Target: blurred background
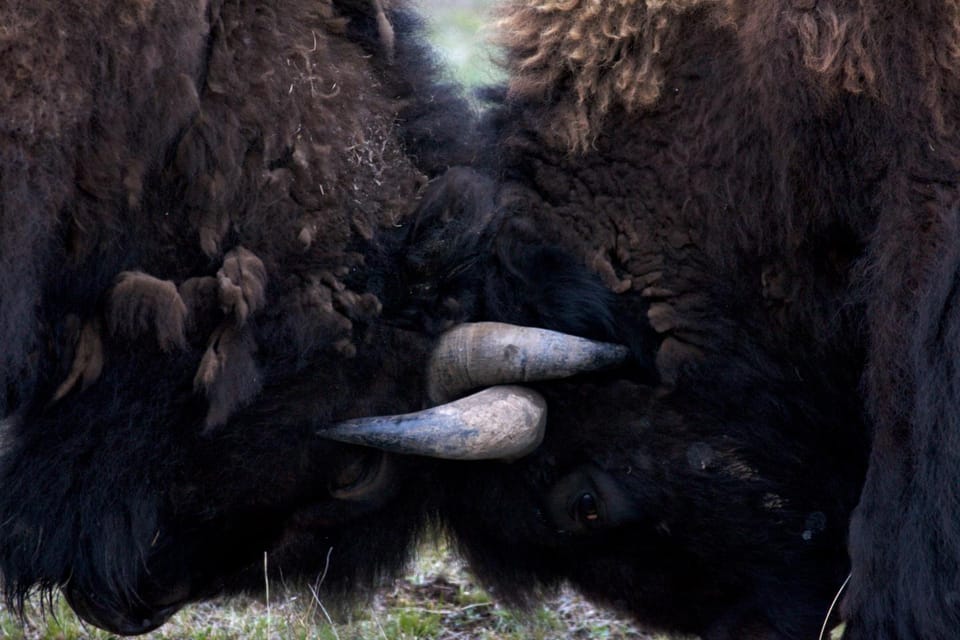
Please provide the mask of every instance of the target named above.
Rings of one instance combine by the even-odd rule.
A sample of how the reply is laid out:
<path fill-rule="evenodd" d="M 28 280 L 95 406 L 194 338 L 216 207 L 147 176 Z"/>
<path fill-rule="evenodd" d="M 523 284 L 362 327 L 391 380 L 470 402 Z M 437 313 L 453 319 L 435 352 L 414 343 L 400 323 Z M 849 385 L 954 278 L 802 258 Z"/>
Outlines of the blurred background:
<path fill-rule="evenodd" d="M 484 26 L 491 24 L 490 12 L 496 0 L 416 0 L 423 13 L 427 17 L 433 42 L 450 70 L 451 76 L 469 86 L 489 84 L 503 77 L 492 61 L 494 51 L 485 42 L 487 31 Z"/>

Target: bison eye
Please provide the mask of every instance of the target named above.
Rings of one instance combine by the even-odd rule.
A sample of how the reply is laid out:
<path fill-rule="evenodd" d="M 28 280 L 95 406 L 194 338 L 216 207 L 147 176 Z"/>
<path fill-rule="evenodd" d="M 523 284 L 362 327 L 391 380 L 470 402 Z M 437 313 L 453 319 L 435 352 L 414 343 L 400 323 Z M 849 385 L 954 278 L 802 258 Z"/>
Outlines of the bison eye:
<path fill-rule="evenodd" d="M 571 517 L 578 522 L 587 526 L 592 526 L 599 523 L 600 517 L 598 502 L 593 493 L 585 492 L 575 498 L 572 507 Z"/>
<path fill-rule="evenodd" d="M 639 496 L 629 493 L 614 475 L 588 463 L 580 466 L 558 479 L 545 494 L 543 504 L 547 522 L 560 534 L 593 535 L 625 525 L 639 522 L 643 515 Z"/>

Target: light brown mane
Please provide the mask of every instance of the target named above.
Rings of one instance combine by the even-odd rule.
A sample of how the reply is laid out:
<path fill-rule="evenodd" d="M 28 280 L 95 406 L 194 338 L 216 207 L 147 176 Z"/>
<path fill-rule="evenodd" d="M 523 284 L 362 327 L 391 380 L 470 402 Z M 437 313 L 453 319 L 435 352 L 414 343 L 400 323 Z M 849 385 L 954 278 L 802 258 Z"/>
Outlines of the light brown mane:
<path fill-rule="evenodd" d="M 497 43 L 506 49 L 511 96 L 526 100 L 545 100 L 553 102 L 555 118 L 550 127 L 551 136 L 560 144 L 576 149 L 587 148 L 607 113 L 617 105 L 631 111 L 655 104 L 662 89 L 663 71 L 660 61 L 665 45 L 675 36 L 678 16 L 698 6 L 716 4 L 716 0 L 680 0 L 649 2 L 641 0 L 618 0 L 607 2 L 587 0 L 509 0 L 500 11 Z"/>
<path fill-rule="evenodd" d="M 879 96 L 882 92 L 883 51 L 890 51 L 890 44 L 877 39 L 876 24 L 884 19 L 884 10 L 869 2 L 833 0 L 797 0 L 786 10 L 779 4 L 750 0 L 539 0 L 506 0 L 500 9 L 495 42 L 504 48 L 511 97 L 550 105 L 550 116 L 543 129 L 547 141 L 576 152 L 588 149 L 610 112 L 618 107 L 629 113 L 656 105 L 661 96 L 664 83 L 664 65 L 681 42 L 681 26 L 685 17 L 696 10 L 709 12 L 706 20 L 698 16 L 698 27 L 711 23 L 736 34 L 747 70 L 767 65 L 770 54 L 795 56 L 795 70 L 807 72 L 826 97 L 841 91 Z M 953 74 L 960 50 L 960 10 L 957 2 L 948 2 L 946 13 L 954 17 L 920 38 L 917 33 L 905 34 L 905 45 L 921 53 L 931 71 L 923 100 L 936 112 L 944 75 Z M 793 40 L 794 47 L 784 46 L 784 39 Z"/>

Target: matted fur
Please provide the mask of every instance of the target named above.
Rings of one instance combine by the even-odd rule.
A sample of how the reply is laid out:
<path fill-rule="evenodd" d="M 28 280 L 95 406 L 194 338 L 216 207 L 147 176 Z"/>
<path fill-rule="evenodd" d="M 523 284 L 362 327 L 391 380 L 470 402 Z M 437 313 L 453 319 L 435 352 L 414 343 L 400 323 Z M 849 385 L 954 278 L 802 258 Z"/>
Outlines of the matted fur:
<path fill-rule="evenodd" d="M 174 283 L 168 280 L 160 280 L 142 272 L 122 272 L 110 292 L 108 306 L 108 328 L 111 333 L 121 335 L 128 339 L 136 339 L 145 334 L 152 334 L 162 350 L 186 347 L 186 321 L 188 310 Z"/>
<path fill-rule="evenodd" d="M 112 332 L 136 339 L 151 322 L 164 349 L 183 344 L 185 311 L 172 286 L 206 271 L 203 256 L 216 259 L 240 242 L 267 259 L 251 302 L 263 306 L 267 274 L 298 260 L 305 265 L 299 277 L 325 287 L 329 281 L 318 274 L 353 268 L 363 257 L 347 248 L 357 238 L 367 241 L 378 227 L 397 223 L 425 178 L 403 154 L 393 120 L 405 104 L 369 90 L 380 82 L 372 65 L 331 65 L 318 62 L 357 55 L 358 45 L 343 42 L 349 20 L 328 1 L 281 10 L 249 4 L 183 2 L 183 6 L 150 3 L 98 2 L 60 8 L 7 6 L 2 13 L 6 80 L 0 87 L 5 99 L 3 270 L 7 295 L 0 311 L 1 334 L 9 337 L 0 396 L 16 388 L 13 379 L 31 380 L 27 354 L 36 348 L 32 335 L 43 264 L 60 259 L 79 274 L 90 260 L 101 260 L 104 277 L 122 277 L 113 292 L 107 324 Z M 119 241 L 157 247 L 193 237 L 194 256 L 149 254 L 134 262 L 104 260 L 101 249 Z M 350 318 L 334 305 L 300 317 L 315 327 L 313 331 L 352 344 Z M 132 279 L 117 275 L 131 268 L 144 271 L 143 278 L 167 283 L 172 300 L 147 300 L 161 291 L 135 293 Z M 84 35 L 96 25 L 100 42 L 109 42 L 107 60 L 99 62 Z M 61 32 L 71 33 L 42 55 L 26 42 L 40 42 Z M 249 312 L 244 297 L 220 302 L 235 309 L 241 323 Z M 280 278 L 273 299 L 287 295 L 293 281 Z M 58 69 L 55 81 L 42 77 L 46 65 Z M 17 173 L 33 166 L 45 168 L 30 177 Z M 273 114 L 266 130 L 259 123 L 265 110 Z M 62 246 L 53 245 L 55 231 L 68 239 Z M 13 223 L 17 212 L 35 212 Z M 146 41 L 136 35 L 148 25 Z M 165 100 L 149 100 L 156 91 Z"/>

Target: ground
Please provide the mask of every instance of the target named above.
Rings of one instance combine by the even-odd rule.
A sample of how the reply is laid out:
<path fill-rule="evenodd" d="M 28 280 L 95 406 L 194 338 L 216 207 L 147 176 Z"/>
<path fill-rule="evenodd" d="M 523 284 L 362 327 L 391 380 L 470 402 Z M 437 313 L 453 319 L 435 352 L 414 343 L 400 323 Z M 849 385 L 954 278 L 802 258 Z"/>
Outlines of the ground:
<path fill-rule="evenodd" d="M 273 583 L 260 599 L 232 598 L 187 607 L 156 632 L 141 637 L 145 640 L 421 640 L 667 640 L 646 635 L 623 619 L 591 605 L 571 591 L 563 590 L 532 611 L 520 612 L 503 608 L 472 580 L 462 563 L 442 541 L 425 544 L 407 575 L 383 586 L 368 605 L 332 620 L 322 602 L 310 590 L 291 592 Z M 43 616 L 34 608 L 26 626 L 0 607 L 0 640 L 106 640 L 114 636 L 82 624 L 60 599 L 53 603 L 53 613 Z"/>

